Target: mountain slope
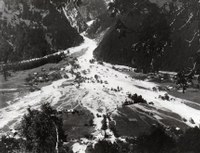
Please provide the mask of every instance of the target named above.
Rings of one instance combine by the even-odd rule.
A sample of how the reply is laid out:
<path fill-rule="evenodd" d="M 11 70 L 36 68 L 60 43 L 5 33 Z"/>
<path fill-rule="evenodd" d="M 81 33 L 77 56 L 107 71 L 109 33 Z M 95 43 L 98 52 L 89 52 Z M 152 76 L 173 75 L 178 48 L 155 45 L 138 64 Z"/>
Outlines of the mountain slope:
<path fill-rule="evenodd" d="M 8 61 L 14 61 L 23 60 L 32 58 L 41 57 L 56 51 L 68 48 L 80 44 L 83 40 L 79 34 L 76 29 L 71 26 L 65 15 L 59 7 L 59 4 L 55 3 L 50 3 L 50 1 L 41 1 L 35 0 L 21 1 L 17 0 L 11 1 L 6 1 L 8 0 L 3 1 L 1 0 L 1 15 L 0 13 L 1 26 L 0 30 L 2 34 L 0 39 L 9 42 L 11 49 L 8 53 Z M 3 50 L 0 51 L 3 52 Z"/>
<path fill-rule="evenodd" d="M 103 41 L 99 45 L 95 52 L 95 56 L 100 59 L 109 62 L 117 64 L 123 64 L 137 67 L 134 62 L 135 59 L 141 59 L 133 53 L 135 52 L 134 46 L 140 42 L 140 35 L 141 23 L 144 22 L 143 20 L 148 13 L 157 6 L 159 11 L 166 16 L 167 22 L 170 27 L 169 37 L 170 41 L 168 45 L 164 47 L 165 53 L 163 54 L 162 61 L 160 69 L 165 70 L 172 71 L 176 71 L 190 65 L 192 63 L 188 59 L 195 56 L 195 54 L 199 48 L 199 12 L 198 14 L 199 6 L 199 1 L 186 1 L 182 0 L 174 1 L 166 0 L 160 1 L 150 0 L 151 4 L 152 3 L 156 5 L 151 5 L 148 0 L 140 5 L 136 6 L 133 5 L 137 4 L 137 0 L 132 0 L 130 6 L 124 6 L 128 13 L 121 13 L 118 17 L 117 22 L 114 22 L 113 25 L 104 37 Z M 149 21 L 149 25 L 159 21 L 154 20 L 154 22 Z M 123 26 L 119 27 L 119 21 Z M 135 10 L 141 9 L 140 13 Z M 146 9 L 146 13 L 142 11 Z M 160 27 L 157 27 L 158 30 Z"/>

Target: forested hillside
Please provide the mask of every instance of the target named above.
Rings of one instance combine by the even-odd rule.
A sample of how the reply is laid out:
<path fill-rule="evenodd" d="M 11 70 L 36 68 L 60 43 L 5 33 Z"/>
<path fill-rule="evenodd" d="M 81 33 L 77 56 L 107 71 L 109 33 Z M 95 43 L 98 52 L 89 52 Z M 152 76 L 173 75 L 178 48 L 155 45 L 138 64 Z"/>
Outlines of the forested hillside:
<path fill-rule="evenodd" d="M 195 56 L 195 54 L 199 48 L 199 2 L 196 0 L 187 1 L 183 0 L 171 1 L 166 0 L 162 1 L 146 0 L 141 1 L 137 0 L 131 0 L 127 1 L 115 1 L 109 5 L 111 14 L 116 21 L 105 36 L 103 40 L 96 50 L 95 54 L 97 58 L 106 61 L 117 64 L 124 64 L 143 69 L 149 67 L 158 69 L 176 71 L 190 64 L 189 57 Z M 143 50 L 144 52 L 139 52 L 139 50 Z M 156 52 L 158 53 L 155 57 Z"/>

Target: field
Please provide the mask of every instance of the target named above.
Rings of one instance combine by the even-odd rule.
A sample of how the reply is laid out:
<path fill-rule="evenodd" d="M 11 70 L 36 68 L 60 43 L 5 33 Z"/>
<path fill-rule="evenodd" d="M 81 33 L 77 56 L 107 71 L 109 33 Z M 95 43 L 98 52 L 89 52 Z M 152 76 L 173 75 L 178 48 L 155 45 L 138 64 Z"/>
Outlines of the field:
<path fill-rule="evenodd" d="M 161 80 L 160 78 L 155 77 L 152 79 L 147 79 L 149 78 L 149 74 L 144 74 L 138 73 L 131 71 L 124 71 L 124 73 L 125 73 L 136 79 L 143 80 L 145 80 L 156 83 L 157 84 L 161 87 L 162 90 L 166 90 L 168 93 L 169 94 L 173 96 L 178 98 L 187 100 L 195 102 L 200 104 L 200 88 L 194 87 L 191 87 L 187 88 L 185 93 L 183 94 L 181 90 L 176 89 L 177 86 L 176 85 L 175 81 L 172 81 L 172 77 L 171 79 L 170 76 L 168 76 L 169 78 Z M 195 86 L 198 84 L 196 79 L 193 79 L 194 85 Z M 172 89 L 169 89 L 170 88 Z"/>
<path fill-rule="evenodd" d="M 45 69 L 47 74 L 48 73 L 52 71 L 49 69 L 59 69 L 68 63 L 64 60 L 56 64 L 46 64 L 44 65 L 33 69 L 21 71 L 12 72 L 14 71 L 12 71 L 8 72 L 12 75 L 9 77 L 8 78 L 6 82 L 2 74 L 0 74 L 0 108 L 4 107 L 7 105 L 6 102 L 10 101 L 18 97 L 20 97 L 27 94 L 29 92 L 30 86 L 26 85 L 26 81 L 25 80 L 28 76 L 29 74 L 40 73 L 42 69 Z M 51 84 L 51 81 L 48 82 L 37 84 L 38 88 Z"/>
<path fill-rule="evenodd" d="M 148 105 L 144 105 L 138 104 L 140 105 L 134 105 L 134 104 L 129 106 L 123 107 L 118 109 L 118 115 L 113 115 L 113 118 L 116 122 L 116 127 L 117 133 L 121 136 L 139 136 L 139 135 L 151 132 L 152 127 L 155 126 L 161 125 L 165 127 L 165 128 L 172 127 L 176 128 L 177 127 L 183 130 L 185 130 L 189 127 L 182 121 L 182 118 L 178 115 L 172 112 L 168 112 L 163 110 L 156 109 Z M 143 106 L 146 109 L 141 109 Z"/>
<path fill-rule="evenodd" d="M 94 117 L 93 116 L 87 109 L 81 106 L 79 106 L 74 110 L 78 111 L 74 113 L 70 113 L 64 112 L 63 115 L 63 128 L 65 132 L 66 130 L 67 139 L 70 140 L 79 139 L 84 137 L 87 138 L 92 139 L 91 134 L 94 130 L 94 126 L 92 121 Z"/>
<path fill-rule="evenodd" d="M 129 107 L 123 107 L 125 108 L 120 108 L 118 111 L 119 115 L 113 116 L 113 118 L 116 122 L 117 123 L 116 126 L 117 133 L 121 136 L 138 136 L 144 133 L 150 132 L 151 127 L 155 124 L 157 124 L 157 122 L 151 118 L 146 116 L 139 113 L 135 110 L 134 110 Z"/>

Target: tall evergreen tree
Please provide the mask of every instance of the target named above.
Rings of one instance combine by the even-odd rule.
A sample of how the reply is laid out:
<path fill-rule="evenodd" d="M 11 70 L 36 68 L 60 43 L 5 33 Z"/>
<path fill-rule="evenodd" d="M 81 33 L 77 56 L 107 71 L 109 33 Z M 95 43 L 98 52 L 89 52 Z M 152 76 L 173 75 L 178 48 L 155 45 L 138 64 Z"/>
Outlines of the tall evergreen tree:
<path fill-rule="evenodd" d="M 21 122 L 20 132 L 22 137 L 26 139 L 25 146 L 26 150 L 29 151 L 37 153 L 58 153 L 59 151 L 59 147 L 61 147 L 64 140 L 65 139 L 64 135 L 64 131 L 62 129 L 62 118 L 63 117 L 59 116 L 58 112 L 51 107 L 49 103 L 42 104 L 41 111 L 28 109 L 28 114 L 24 115 L 24 116 Z"/>

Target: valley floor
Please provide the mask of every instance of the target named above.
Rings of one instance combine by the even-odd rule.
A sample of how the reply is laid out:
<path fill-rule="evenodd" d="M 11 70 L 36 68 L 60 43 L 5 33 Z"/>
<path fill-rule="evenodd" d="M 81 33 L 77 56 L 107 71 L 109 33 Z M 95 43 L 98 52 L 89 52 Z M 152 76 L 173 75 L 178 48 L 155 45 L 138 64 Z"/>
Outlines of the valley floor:
<path fill-rule="evenodd" d="M 158 84 L 142 80 L 129 74 L 124 71 L 133 71 L 133 69 L 125 66 L 113 65 L 107 63 L 99 62 L 93 59 L 93 51 L 97 45 L 95 41 L 85 37 L 85 42 L 79 46 L 69 49 L 70 54 L 77 58 L 77 64 L 81 67 L 73 68 L 73 65 L 67 65 L 63 64 L 59 65 L 60 71 L 67 74 L 68 78 L 64 78 L 46 85 L 41 86 L 41 90 L 25 94 L 17 97 L 12 100 L 8 98 L 3 99 L 1 103 L 7 103 L 7 105 L 0 109 L 0 128 L 2 134 L 11 129 L 17 129 L 17 126 L 22 116 L 26 113 L 26 109 L 30 107 L 38 109 L 43 102 L 48 101 L 53 106 L 60 110 L 81 108 L 85 113 L 86 121 L 77 123 L 80 126 L 74 125 L 72 126 L 82 127 L 92 119 L 94 124 L 93 128 L 87 127 L 86 130 L 91 132 L 92 138 L 75 138 L 77 139 L 73 145 L 74 152 L 84 152 L 88 145 L 96 142 L 96 141 L 104 138 L 104 130 L 102 130 L 102 125 L 103 115 L 109 116 L 114 123 L 120 136 L 136 136 L 147 131 L 153 125 L 160 124 L 166 127 L 173 126 L 176 128 L 186 129 L 188 127 L 200 126 L 200 105 L 199 103 L 200 97 L 196 96 L 194 102 L 188 101 L 193 99 L 186 98 L 192 93 L 189 92 L 184 95 L 176 93 L 169 93 L 169 100 L 162 99 L 167 93 L 167 91 L 153 90 L 154 88 L 158 89 L 159 85 Z M 3 89 L 8 88 L 21 88 L 22 83 L 28 73 L 33 73 L 41 68 L 30 70 L 31 71 L 17 72 L 11 77 L 7 83 L 1 83 L 0 87 Z M 128 94 L 135 94 L 141 95 L 147 102 L 147 104 L 136 104 L 125 106 L 122 105 L 127 99 L 129 101 Z M 109 140 L 114 142 L 116 138 L 111 130 L 108 128 L 106 132 L 109 136 Z M 79 116 L 71 117 L 71 120 L 78 120 Z M 73 125 L 64 124 L 69 127 Z M 44 68 L 47 69 L 48 65 Z"/>

